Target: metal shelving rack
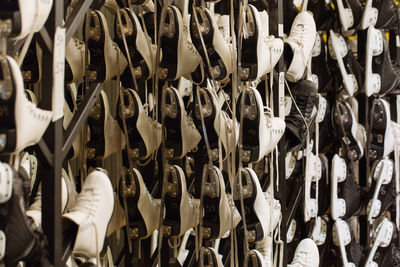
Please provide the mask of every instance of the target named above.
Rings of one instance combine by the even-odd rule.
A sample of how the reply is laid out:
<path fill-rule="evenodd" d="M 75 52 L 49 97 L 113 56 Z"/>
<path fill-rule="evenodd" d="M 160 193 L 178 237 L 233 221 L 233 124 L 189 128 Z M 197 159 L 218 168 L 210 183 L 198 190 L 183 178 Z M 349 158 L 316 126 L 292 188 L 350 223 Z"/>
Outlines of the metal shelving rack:
<path fill-rule="evenodd" d="M 96 100 L 100 92 L 101 84 L 91 84 L 85 98 L 73 118 L 69 126 L 64 133 L 63 124 L 63 118 L 59 118 L 51 123 L 38 146 L 39 155 L 43 158 L 44 167 L 40 169 L 39 177 L 42 177 L 42 218 L 43 222 L 42 227 L 48 241 L 49 255 L 49 261 L 51 266 L 64 266 L 72 249 L 72 241 L 68 245 L 68 240 L 63 240 L 63 229 L 61 213 L 61 168 L 73 141 L 80 131 L 87 119 L 90 111 Z M 65 41 L 66 45 L 82 21 L 93 0 L 83 0 L 79 2 L 72 12 L 68 20 L 64 26 L 64 14 L 65 4 L 63 0 L 54 0 L 52 10 L 44 28 L 39 33 L 40 36 L 39 41 L 43 49 L 43 57 L 42 61 L 43 73 L 53 73 L 53 49 L 56 41 Z M 52 100 L 54 92 L 53 87 L 53 75 L 44 75 L 42 81 L 42 100 L 39 106 L 48 110 L 52 109 Z M 56 29 L 65 27 L 66 31 L 64 40 L 55 40 Z"/>
<path fill-rule="evenodd" d="M 44 167 L 39 170 L 39 177 L 42 177 L 42 211 L 43 229 L 48 241 L 49 255 L 49 266 L 64 266 L 72 250 L 72 241 L 68 245 L 68 240 L 63 240 L 63 229 L 61 213 L 61 168 L 74 140 L 86 122 L 90 111 L 96 101 L 101 89 L 101 84 L 91 84 L 87 90 L 85 97 L 74 116 L 68 128 L 64 132 L 63 125 L 63 117 L 52 122 L 38 145 L 39 156 L 43 159 Z M 64 20 L 65 0 L 54 0 L 52 10 L 44 28 L 39 33 L 39 42 L 43 49 L 43 73 L 53 73 L 53 51 L 56 29 L 66 27 L 65 42 L 67 44 L 84 18 L 93 1 L 94 0 L 80 0 L 74 8 L 65 24 Z M 290 202 L 286 204 L 285 157 L 284 153 L 279 153 L 279 192 L 275 192 L 281 202 L 283 219 L 281 232 L 286 233 L 288 227 L 300 200 L 303 190 L 299 190 L 298 195 Z M 274 102 L 280 105 L 274 105 L 274 113 L 283 116 L 282 105 L 284 98 L 284 63 L 282 57 L 278 65 L 278 71 L 274 91 L 279 93 L 274 93 Z M 42 100 L 39 107 L 50 110 L 52 105 L 53 79 L 52 75 L 44 75 L 42 81 Z M 279 37 L 283 39 L 283 0 L 276 0 L 278 5 L 278 21 Z M 287 262 L 285 251 L 283 259 L 285 267 Z M 286 234 L 281 237 L 286 246 Z M 283 146 L 279 143 L 279 151 L 283 151 Z"/>
<path fill-rule="evenodd" d="M 295 193 L 288 202 L 288 196 L 286 188 L 286 172 L 285 159 L 284 146 L 283 142 L 279 142 L 278 147 L 279 152 L 278 159 L 278 166 L 279 170 L 277 180 L 279 180 L 279 188 L 274 187 L 274 193 L 276 198 L 280 201 L 282 216 L 282 220 L 280 232 L 281 232 L 281 239 L 283 243 L 283 254 L 281 258 L 283 262 L 281 266 L 286 266 L 288 263 L 286 246 L 287 244 L 286 235 L 287 231 L 301 201 L 304 189 L 304 183 L 300 184 L 296 195 Z M 279 117 L 284 118 L 285 104 L 285 63 L 282 55 L 277 65 L 277 72 L 275 78 L 278 81 L 274 83 L 274 114 L 277 114 Z M 276 14 L 278 26 L 278 37 L 283 39 L 284 31 L 284 15 L 283 0 L 276 0 L 277 7 Z"/>

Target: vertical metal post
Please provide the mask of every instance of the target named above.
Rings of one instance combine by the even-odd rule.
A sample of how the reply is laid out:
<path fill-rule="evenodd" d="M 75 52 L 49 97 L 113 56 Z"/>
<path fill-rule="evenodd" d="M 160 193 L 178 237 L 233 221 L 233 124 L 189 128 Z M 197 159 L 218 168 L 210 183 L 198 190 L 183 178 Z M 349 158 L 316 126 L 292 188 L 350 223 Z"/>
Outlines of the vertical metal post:
<path fill-rule="evenodd" d="M 285 154 L 283 142 L 279 142 L 278 147 L 278 159 L 279 177 L 276 178 L 279 180 L 279 188 L 274 187 L 275 195 L 279 196 L 279 199 L 281 204 L 282 218 L 286 218 L 288 211 L 286 196 L 287 198 L 285 172 L 286 174 L 285 165 Z M 278 116 L 284 119 L 284 108 L 285 102 L 284 97 L 285 93 L 284 80 L 284 68 L 285 70 L 283 55 L 282 55 L 278 63 L 278 67 L 277 71 L 278 82 L 275 82 L 273 90 L 274 90 L 273 98 L 274 104 L 274 114 L 280 115 Z M 278 30 L 278 37 L 283 39 L 284 30 L 283 7 L 283 0 L 277 0 L 277 6 Z M 287 227 L 285 223 L 281 223 L 281 238 L 284 244 L 283 253 L 283 266 L 287 266 L 287 252 L 285 248 L 286 246 L 286 237 Z M 276 192 L 278 188 L 280 192 Z"/>
<path fill-rule="evenodd" d="M 42 212 L 43 230 L 48 239 L 49 257 L 50 262 L 55 266 L 62 266 L 62 240 L 61 201 L 61 171 L 63 159 L 62 154 L 63 137 L 62 118 L 56 121 L 51 123 L 44 136 L 44 139 L 53 153 L 52 161 L 43 169 L 42 184 Z M 60 0 L 54 0 L 52 10 L 46 24 L 46 28 L 53 41 L 57 27 L 62 27 L 64 16 L 64 1 Z M 42 82 L 42 101 L 39 105 L 48 110 L 52 109 L 53 75 L 44 75 Z M 42 63 L 43 73 L 53 74 L 53 55 L 48 49 L 44 49 Z"/>

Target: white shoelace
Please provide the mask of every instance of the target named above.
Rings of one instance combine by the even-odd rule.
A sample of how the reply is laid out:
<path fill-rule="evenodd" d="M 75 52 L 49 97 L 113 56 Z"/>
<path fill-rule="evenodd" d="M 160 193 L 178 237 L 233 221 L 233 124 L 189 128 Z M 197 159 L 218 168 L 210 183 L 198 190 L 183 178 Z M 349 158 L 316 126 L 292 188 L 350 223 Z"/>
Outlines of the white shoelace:
<path fill-rule="evenodd" d="M 300 264 L 301 266 L 305 265 L 309 263 L 309 260 L 308 253 L 303 251 L 303 252 L 296 253 L 294 258 L 292 264 Z"/>
<path fill-rule="evenodd" d="M 96 208 L 98 200 L 99 200 L 100 196 L 96 191 L 97 190 L 93 187 L 87 187 L 79 196 L 76 205 L 72 208 L 72 212 L 75 211 L 82 211 L 80 210 L 88 211 L 89 217 L 89 224 L 93 226 L 95 230 L 95 234 L 96 240 L 95 239 L 96 249 L 96 265 L 99 267 L 101 262 L 100 259 L 100 253 L 98 245 L 98 231 L 97 226 L 93 221 L 94 216 L 97 211 L 97 208 Z"/>

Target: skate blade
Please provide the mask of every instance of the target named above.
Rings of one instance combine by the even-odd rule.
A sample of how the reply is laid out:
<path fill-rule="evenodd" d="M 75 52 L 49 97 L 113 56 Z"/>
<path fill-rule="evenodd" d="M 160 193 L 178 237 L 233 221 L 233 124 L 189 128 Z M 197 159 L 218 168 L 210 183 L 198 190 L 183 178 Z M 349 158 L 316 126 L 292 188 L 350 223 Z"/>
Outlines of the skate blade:
<path fill-rule="evenodd" d="M 345 41 L 344 38 L 340 34 L 336 33 L 332 30 L 330 30 L 330 37 L 328 41 L 328 49 L 332 58 L 336 60 L 338 60 L 338 58 L 342 58 L 346 56 L 348 52 L 347 46 Z"/>
<path fill-rule="evenodd" d="M 332 179 L 331 186 L 331 217 L 335 220 L 340 217 L 344 216 L 346 211 L 346 204 L 344 200 L 345 199 L 339 199 L 338 196 L 338 184 L 339 182 L 343 182 L 346 178 L 347 173 L 347 169 L 345 161 L 337 155 L 334 155 L 332 162 L 332 166 L 331 175 Z"/>
<path fill-rule="evenodd" d="M 305 200 L 306 212 L 304 218 L 305 216 L 305 221 L 307 222 L 312 218 L 316 218 L 317 216 L 317 211 L 318 213 L 317 206 L 317 200 L 315 199 L 309 198 Z"/>
<path fill-rule="evenodd" d="M 382 160 L 377 164 L 377 165 L 374 172 L 374 179 L 380 184 L 388 184 L 391 182 L 393 174 L 393 161 L 387 158 L 386 158 Z"/>
<path fill-rule="evenodd" d="M 376 262 L 373 261 L 377 248 L 382 247 L 388 247 L 390 244 L 393 236 L 394 228 L 392 221 L 391 223 L 386 217 L 378 226 L 375 232 L 374 238 L 374 242 L 370 250 L 365 266 L 373 267 L 378 266 Z"/>
<path fill-rule="evenodd" d="M 311 159 L 310 169 L 311 182 L 316 182 L 321 178 L 322 174 L 322 168 L 321 161 L 319 157 L 312 154 L 310 155 L 312 155 L 310 161 Z"/>
<path fill-rule="evenodd" d="M 291 153 L 293 152 L 288 152 L 285 157 L 286 175 L 286 179 L 288 179 L 290 177 L 294 170 L 297 162 L 296 157 Z"/>
<path fill-rule="evenodd" d="M 1 229 L 0 231 L 0 260 L 2 260 L 4 258 L 6 250 L 6 238 L 5 234 Z"/>
<path fill-rule="evenodd" d="M 376 231 L 374 244 L 375 243 L 380 247 L 388 247 L 391 242 L 393 236 L 394 228 L 392 221 L 391 223 L 386 217 L 378 226 Z"/>
<path fill-rule="evenodd" d="M 333 240 L 335 245 L 340 247 L 340 251 L 342 258 L 343 266 L 348 267 L 355 267 L 355 263 L 348 262 L 347 256 L 345 248 L 348 244 L 350 244 L 352 238 L 351 235 L 350 229 L 348 225 L 344 220 L 338 219 L 334 224 L 333 226 L 332 233 Z"/>
<path fill-rule="evenodd" d="M 380 213 L 382 202 L 377 198 L 381 190 L 382 185 L 385 185 L 390 183 L 392 179 L 393 173 L 393 162 L 387 158 L 382 160 L 376 165 L 373 177 L 376 182 L 373 198 L 369 202 L 367 207 L 368 221 L 372 224 L 372 219 L 377 217 Z"/>
<path fill-rule="evenodd" d="M 374 0 L 367 0 L 367 1 L 364 8 L 361 21 L 361 29 L 364 30 L 371 26 L 375 26 L 376 23 L 378 18 L 378 9 L 372 6 L 372 1 Z"/>
<path fill-rule="evenodd" d="M 354 17 L 352 12 L 350 8 L 343 8 L 341 12 L 339 10 L 340 19 L 342 26 L 343 31 L 346 31 L 351 28 L 354 24 Z M 338 1 L 339 3 L 339 0 Z"/>
<path fill-rule="evenodd" d="M 3 203 L 7 202 L 11 197 L 12 193 L 13 181 L 13 174 L 12 170 L 9 165 L 1 163 L 1 167 L 2 169 L 0 179 L 0 204 Z"/>
<path fill-rule="evenodd" d="M 371 224 L 372 222 L 372 220 L 378 216 L 380 212 L 381 208 L 381 201 L 378 199 L 371 199 L 368 204 L 367 207 L 368 220 Z"/>
<path fill-rule="evenodd" d="M 332 211 L 332 218 L 335 219 L 340 218 L 344 216 L 346 212 L 346 203 L 344 199 L 340 198 L 336 198 L 333 200 Z"/>
<path fill-rule="evenodd" d="M 327 224 L 325 220 L 321 219 L 321 217 L 317 217 L 314 224 L 311 237 L 318 246 L 322 245 L 325 243 L 327 235 Z"/>
<path fill-rule="evenodd" d="M 324 120 L 326 112 L 327 102 L 326 98 L 320 95 L 319 94 L 319 99 L 318 110 L 316 119 L 318 123 L 320 123 Z"/>
<path fill-rule="evenodd" d="M 345 74 L 344 76 L 343 74 L 344 80 L 344 84 L 345 88 L 349 95 L 349 96 L 353 96 L 356 91 L 358 91 L 358 84 L 355 75 L 351 74 Z"/>
<path fill-rule="evenodd" d="M 381 85 L 381 79 L 379 75 L 372 72 L 372 57 L 380 55 L 383 51 L 383 37 L 381 31 L 378 30 L 370 26 L 367 33 L 367 52 L 366 61 L 365 66 L 366 64 L 365 73 L 366 71 L 365 86 L 365 92 L 368 97 L 379 92 Z"/>
<path fill-rule="evenodd" d="M 316 57 L 320 55 L 321 53 L 321 37 L 317 31 L 315 41 L 311 54 L 312 54 L 312 57 Z"/>
<path fill-rule="evenodd" d="M 344 86 L 349 95 L 349 96 L 353 96 L 354 92 L 358 90 L 358 86 L 356 78 L 353 74 L 348 74 L 344 64 L 343 59 L 347 54 L 349 52 L 344 38 L 340 34 L 336 33 L 331 30 L 330 32 L 331 34 L 330 38 L 328 42 L 328 49 L 332 58 L 337 59 L 338 63 L 341 74 L 343 78 Z"/>
<path fill-rule="evenodd" d="M 348 225 L 344 220 L 340 219 L 339 219 L 337 220 L 336 220 L 333 226 L 332 233 L 332 237 L 333 241 L 336 246 L 346 246 L 350 243 L 352 238 L 351 235 L 350 229 Z"/>

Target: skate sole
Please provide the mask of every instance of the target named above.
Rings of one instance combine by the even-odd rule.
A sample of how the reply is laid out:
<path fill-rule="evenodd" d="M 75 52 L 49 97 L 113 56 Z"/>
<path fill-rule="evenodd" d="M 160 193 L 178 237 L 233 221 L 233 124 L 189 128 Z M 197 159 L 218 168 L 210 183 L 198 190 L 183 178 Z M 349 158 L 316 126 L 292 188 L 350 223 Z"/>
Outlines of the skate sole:
<path fill-rule="evenodd" d="M 119 191 L 119 199 L 123 208 L 124 204 L 123 198 L 125 197 L 126 201 L 129 220 L 130 232 L 131 230 L 130 237 L 133 239 L 137 239 L 148 236 L 146 225 L 138 207 L 139 198 L 141 194 L 141 186 L 137 173 L 126 168 L 124 168 L 122 175 L 125 175 L 125 179 L 121 179 L 119 186 L 122 190 Z"/>
<path fill-rule="evenodd" d="M 337 126 L 337 133 L 340 138 L 342 145 L 345 149 L 347 153 L 347 157 L 352 161 L 360 159 L 362 153 L 355 136 L 357 129 L 357 123 L 353 114 L 352 113 L 351 109 L 347 104 L 339 102 L 336 106 L 333 115 L 333 120 Z"/>
<path fill-rule="evenodd" d="M 256 79 L 258 75 L 258 58 L 257 49 L 258 39 L 263 37 L 259 36 L 261 32 L 257 25 L 255 15 L 251 7 L 247 7 L 246 13 L 247 19 L 246 23 L 249 30 L 249 38 L 243 38 L 242 45 L 242 67 L 241 80 L 246 81 L 250 81 Z"/>
<path fill-rule="evenodd" d="M 120 11 L 121 16 L 122 28 L 127 30 L 125 33 L 125 38 L 127 43 L 129 55 L 130 59 L 131 57 L 132 66 L 134 70 L 135 79 L 141 80 L 145 80 L 150 76 L 150 71 L 143 57 L 138 50 L 136 46 L 136 41 L 138 33 L 137 29 L 141 25 L 136 25 L 136 21 L 128 8 L 125 8 Z M 114 28 L 115 36 L 114 40 L 115 42 L 123 53 L 125 57 L 128 57 L 127 52 L 125 48 L 122 36 L 118 18 L 115 16 L 114 24 Z M 129 88 L 133 88 L 133 81 L 131 72 L 128 65 L 121 76 L 121 81 L 125 84 L 130 85 Z M 136 69 L 140 67 L 140 70 Z"/>
<path fill-rule="evenodd" d="M 173 166 L 169 166 L 170 169 L 167 180 L 167 193 L 165 196 L 165 217 L 163 222 L 164 226 L 166 226 L 170 228 L 169 236 L 176 236 L 180 234 L 181 230 L 181 204 L 183 195 L 182 189 L 184 185 L 182 183 L 179 171 Z"/>
<path fill-rule="evenodd" d="M 90 112 L 88 120 L 88 124 L 90 132 L 90 140 L 87 144 L 87 148 L 88 150 L 87 155 L 88 159 L 94 160 L 96 159 L 100 159 L 104 156 L 105 150 L 105 142 L 106 142 L 104 134 L 105 128 L 105 119 L 106 113 L 105 115 L 106 110 L 105 103 L 102 93 L 100 93 L 98 98 L 95 104 L 92 108 Z"/>
<path fill-rule="evenodd" d="M 166 88 L 164 93 L 166 94 L 166 103 L 165 127 L 167 131 L 166 141 L 165 143 L 167 149 L 173 149 L 173 154 L 169 155 L 170 158 L 180 157 L 182 153 L 183 148 L 182 139 L 182 126 L 181 128 L 183 112 L 182 107 L 180 104 L 180 97 L 175 89 L 171 87 L 172 88 Z"/>
<path fill-rule="evenodd" d="M 218 142 L 219 138 L 217 133 L 214 127 L 214 123 L 216 119 L 217 112 L 217 108 L 214 104 L 212 95 L 207 89 L 200 88 L 196 92 L 199 96 L 201 104 L 199 104 L 196 96 L 195 105 L 195 118 L 201 122 L 200 106 L 203 113 L 204 122 L 206 130 L 207 134 L 208 141 L 210 146 L 210 149 L 214 152 L 214 150 L 218 150 Z M 218 152 L 212 155 L 212 160 L 214 161 L 218 160 Z"/>
<path fill-rule="evenodd" d="M 90 63 L 88 67 L 89 71 L 89 80 L 92 82 L 103 82 L 106 77 L 106 64 L 104 47 L 105 43 L 105 31 L 103 21 L 101 15 L 96 11 L 91 11 L 89 17 L 88 48 L 90 55 Z"/>
<path fill-rule="evenodd" d="M 346 42 L 343 37 L 330 30 L 330 38 L 328 44 L 329 49 L 332 57 L 337 60 L 342 77 L 344 86 L 350 97 L 354 95 L 354 93 L 358 88 L 357 82 L 353 74 L 348 74 L 346 67 L 343 60 L 350 51 L 348 51 Z"/>
<path fill-rule="evenodd" d="M 162 59 L 160 65 L 160 74 L 159 76 L 161 80 L 174 80 L 180 77 L 176 77 L 177 74 L 179 61 L 178 56 L 179 39 L 182 38 L 182 32 L 180 29 L 183 23 L 181 16 L 175 8 L 171 6 L 167 6 L 165 9 L 165 19 L 161 31 L 160 45 L 162 48 Z"/>
<path fill-rule="evenodd" d="M 203 172 L 208 172 L 202 175 L 207 175 L 204 192 L 203 201 L 204 211 L 203 224 L 203 228 L 210 228 L 207 230 L 208 234 L 203 233 L 203 237 L 207 239 L 212 239 L 217 238 L 221 234 L 225 234 L 219 232 L 220 228 L 220 213 L 221 191 L 221 187 L 218 175 L 214 169 L 210 170 L 209 171 L 208 166 L 204 166 Z"/>
<path fill-rule="evenodd" d="M 244 99 L 238 102 L 237 107 L 238 112 L 237 115 L 237 119 L 240 123 L 240 117 L 242 112 L 244 112 L 243 116 L 242 129 L 242 145 L 243 149 L 242 151 L 241 160 L 245 162 L 254 162 L 258 160 L 260 148 L 259 137 L 259 126 L 262 114 L 259 114 L 259 109 L 256 95 L 251 88 L 242 92 L 241 100 L 244 96 Z M 241 101 L 243 101 L 243 109 L 241 106 Z M 244 154 L 249 153 L 249 156 Z"/>
<path fill-rule="evenodd" d="M 16 102 L 17 86 L 15 79 L 18 77 L 13 77 L 11 66 L 8 61 L 7 57 L 0 56 L 0 64 L 1 68 L 0 70 L 2 78 L 1 82 L 0 93 L 0 134 L 5 140 L 5 144 L 3 148 L 0 148 L 0 151 L 5 152 L 13 152 L 16 147 L 17 139 L 16 134 L 15 110 L 17 107 L 15 106 Z"/>
<path fill-rule="evenodd" d="M 242 179 L 243 196 L 243 200 L 246 220 L 247 232 L 254 232 L 253 239 L 247 241 L 252 242 L 260 241 L 264 236 L 262 226 L 260 221 L 254 208 L 254 203 L 259 192 L 257 192 L 257 188 L 247 170 L 243 169 L 240 174 L 240 178 L 235 179 Z M 242 213 L 239 188 L 239 181 L 236 181 L 236 188 L 233 196 L 235 204 L 239 211 L 243 217 Z"/>
<path fill-rule="evenodd" d="M 205 68 L 208 75 L 216 80 L 220 80 L 225 78 L 227 74 L 227 70 L 225 65 L 222 59 L 217 52 L 213 46 L 213 41 L 214 33 L 215 29 L 213 29 L 211 21 L 212 21 L 211 16 L 207 12 L 200 8 L 196 6 L 196 10 L 198 17 L 199 23 L 199 27 L 203 38 L 206 49 L 204 52 L 201 40 L 197 28 L 196 22 L 193 14 L 191 18 L 191 25 L 190 30 L 193 43 L 203 59 L 204 62 L 207 62 L 205 54 L 206 52 L 210 61 L 212 72 L 211 74 L 208 67 Z"/>
<path fill-rule="evenodd" d="M 386 132 L 390 129 L 387 129 L 389 123 L 387 114 L 383 103 L 379 101 L 375 101 L 375 106 L 373 111 L 371 115 L 372 116 L 371 131 L 371 141 L 369 149 L 369 154 L 370 160 L 374 160 L 382 158 L 384 153 L 384 144 L 386 137 L 387 133 Z"/>
<path fill-rule="evenodd" d="M 147 155 L 147 150 L 143 139 L 137 127 L 137 125 L 139 114 L 139 104 L 138 100 L 135 95 L 135 92 L 131 89 L 123 90 L 123 105 L 120 99 L 118 104 L 123 106 L 122 107 L 125 111 L 126 120 L 126 124 L 128 132 L 129 143 L 130 147 L 129 155 L 134 160 L 138 160 L 142 158 Z M 119 110 L 119 118 L 120 126 L 123 130 L 122 119 L 122 115 Z M 128 105 L 125 104 L 128 102 Z"/>
<path fill-rule="evenodd" d="M 338 183 L 343 183 L 346 179 L 347 174 L 346 173 L 341 171 L 338 173 L 335 172 L 339 170 L 341 164 L 343 164 L 344 160 L 338 156 L 336 155 L 335 155 L 332 161 L 331 182 L 331 216 L 333 220 L 335 220 L 341 217 L 345 216 L 346 210 L 346 204 L 344 200 L 344 199 L 338 197 Z M 338 161 L 342 161 L 343 162 L 338 162 Z"/>

